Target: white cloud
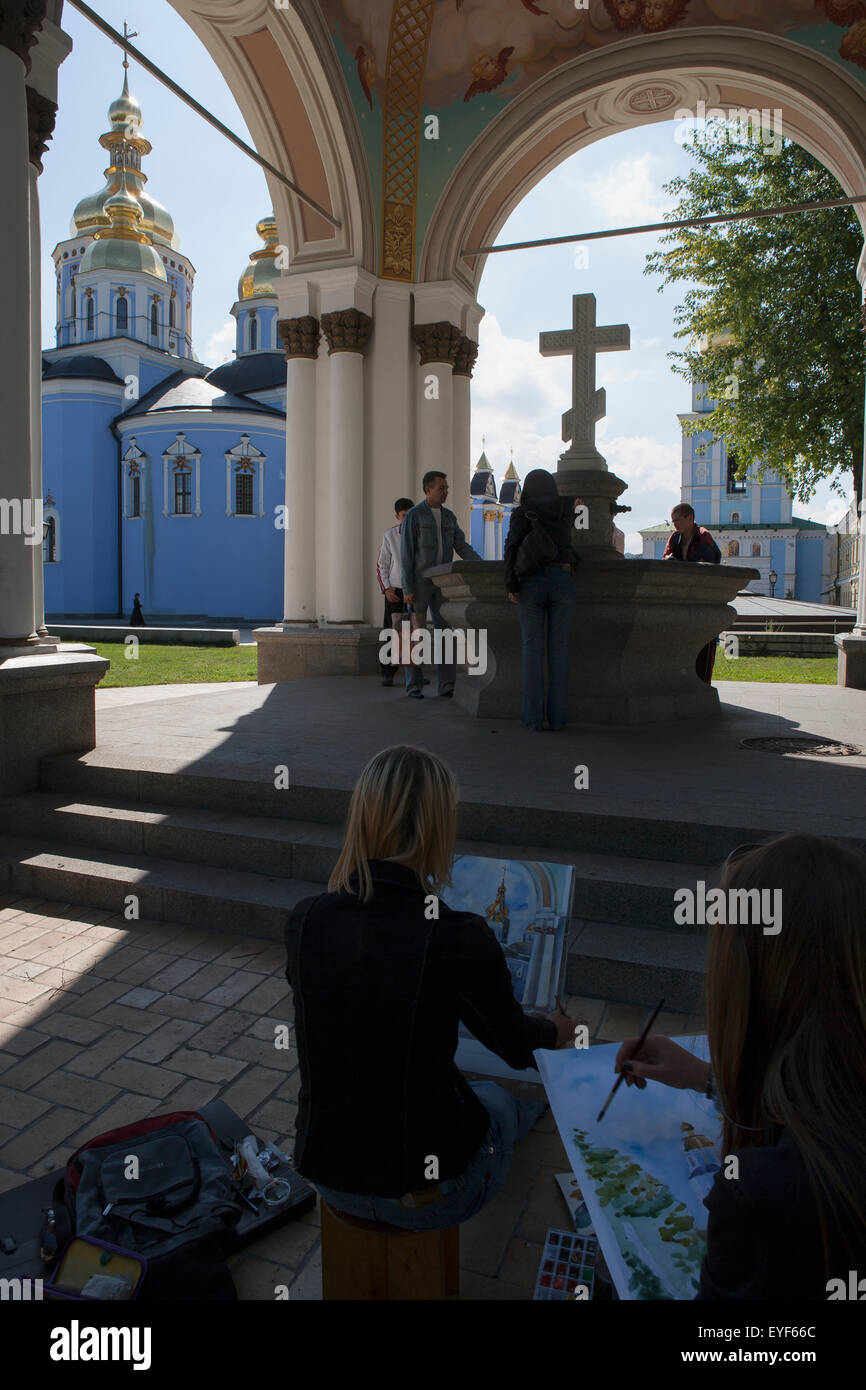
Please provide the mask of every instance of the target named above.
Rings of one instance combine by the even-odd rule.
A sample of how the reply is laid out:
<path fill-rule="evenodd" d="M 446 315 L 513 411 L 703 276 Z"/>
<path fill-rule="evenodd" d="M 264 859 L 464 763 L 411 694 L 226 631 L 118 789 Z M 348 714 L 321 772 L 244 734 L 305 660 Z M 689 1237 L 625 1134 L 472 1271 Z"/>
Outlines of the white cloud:
<path fill-rule="evenodd" d="M 212 333 L 206 344 L 203 359 L 206 364 L 215 366 L 220 365 L 232 360 L 237 338 L 237 325 L 234 319 L 230 318 L 218 329 Z"/>
<path fill-rule="evenodd" d="M 622 158 L 605 170 L 584 178 L 576 170 L 564 170 L 561 176 L 564 191 L 573 197 L 578 196 L 593 208 L 602 225 L 606 227 L 631 226 L 663 220 L 664 208 L 661 191 L 664 174 L 664 162 L 651 150 L 635 156 Z"/>

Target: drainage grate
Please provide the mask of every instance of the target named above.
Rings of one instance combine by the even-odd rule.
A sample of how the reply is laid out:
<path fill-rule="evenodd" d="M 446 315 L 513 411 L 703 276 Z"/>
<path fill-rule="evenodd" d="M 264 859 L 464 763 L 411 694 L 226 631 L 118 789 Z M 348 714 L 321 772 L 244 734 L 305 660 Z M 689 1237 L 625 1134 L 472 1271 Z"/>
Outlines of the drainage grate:
<path fill-rule="evenodd" d="M 799 756 L 813 756 L 838 757 L 859 755 L 864 751 L 858 746 L 810 736 L 779 736 L 748 738 L 740 740 L 740 745 L 747 749 Z"/>

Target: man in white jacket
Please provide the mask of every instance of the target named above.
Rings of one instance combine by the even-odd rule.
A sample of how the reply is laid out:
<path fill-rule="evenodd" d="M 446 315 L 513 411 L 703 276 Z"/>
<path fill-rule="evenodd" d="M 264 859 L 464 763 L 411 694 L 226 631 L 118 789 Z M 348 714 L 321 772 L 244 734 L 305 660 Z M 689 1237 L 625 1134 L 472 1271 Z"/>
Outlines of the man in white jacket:
<path fill-rule="evenodd" d="M 394 628 L 398 632 L 406 610 L 402 587 L 401 531 L 403 519 L 410 508 L 414 505 L 411 499 L 399 498 L 395 503 L 395 514 L 398 522 L 384 533 L 377 564 L 377 575 L 385 600 L 383 629 Z M 380 662 L 383 686 L 393 686 L 394 673 L 402 668 Z"/>

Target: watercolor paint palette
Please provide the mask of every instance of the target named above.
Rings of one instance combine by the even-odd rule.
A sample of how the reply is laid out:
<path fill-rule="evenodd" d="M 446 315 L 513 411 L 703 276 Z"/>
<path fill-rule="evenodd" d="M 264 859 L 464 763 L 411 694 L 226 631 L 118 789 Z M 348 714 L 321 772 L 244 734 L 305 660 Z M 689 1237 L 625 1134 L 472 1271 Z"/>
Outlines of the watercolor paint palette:
<path fill-rule="evenodd" d="M 598 1251 L 598 1241 L 593 1237 L 579 1235 L 573 1231 L 548 1230 L 533 1297 L 534 1301 L 561 1301 L 575 1298 L 575 1285 L 584 1285 L 587 1291 L 586 1297 L 592 1299 Z"/>

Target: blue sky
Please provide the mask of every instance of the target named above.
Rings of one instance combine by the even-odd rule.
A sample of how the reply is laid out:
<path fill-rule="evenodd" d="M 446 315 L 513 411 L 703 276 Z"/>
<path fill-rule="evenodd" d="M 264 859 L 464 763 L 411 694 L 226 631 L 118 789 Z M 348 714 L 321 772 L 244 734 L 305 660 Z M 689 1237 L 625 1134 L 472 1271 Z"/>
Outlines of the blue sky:
<path fill-rule="evenodd" d="M 606 387 L 608 414 L 597 434 L 609 467 L 630 485 L 621 500 L 634 510 L 621 520 L 631 552 L 641 550 L 637 529 L 663 520 L 679 496 L 681 445 L 677 413 L 691 408 L 689 386 L 672 372 L 666 355 L 673 347 L 673 310 L 683 288 L 658 294 L 658 281 L 643 274 L 645 257 L 657 238 L 648 234 L 588 244 L 588 265 L 578 267 L 573 246 L 489 256 L 478 296 L 486 311 L 473 387 L 473 463 L 482 450 L 482 438 L 499 481 L 512 451 L 520 476 L 537 465 L 553 469 L 562 451 L 560 416 L 569 405 L 569 361 L 538 356 L 538 332 L 570 325 L 572 294 L 595 292 L 600 324 L 627 322 L 631 327 L 631 351 L 598 357 L 598 385 Z M 173 214 L 183 250 L 198 271 L 193 302 L 193 334 L 197 356 L 214 366 L 232 356 L 235 328 L 229 312 L 250 253 L 260 245 L 254 225 L 271 207 L 263 171 L 134 63 L 130 87 L 143 107 L 143 133 L 155 147 L 143 164 L 153 193 Z M 661 186 L 691 165 L 675 138 L 672 120 L 605 138 L 564 162 L 526 197 L 504 226 L 499 241 L 522 240 L 661 220 L 669 203 Z M 68 236 L 69 220 L 79 198 L 100 188 L 106 160 L 97 138 L 108 128 L 107 107 L 122 88 L 121 51 L 67 4 L 62 23 L 75 48 L 60 70 L 60 113 L 40 184 L 43 243 L 43 342 L 54 344 L 55 308 L 53 246 Z M 250 141 L 242 118 L 221 74 L 194 34 L 164 0 L 98 0 L 98 11 L 119 30 L 126 19 L 140 34 L 135 44 L 234 131 Z M 844 502 L 823 485 L 810 504 L 795 504 L 796 515 L 834 522 L 846 511 Z"/>

